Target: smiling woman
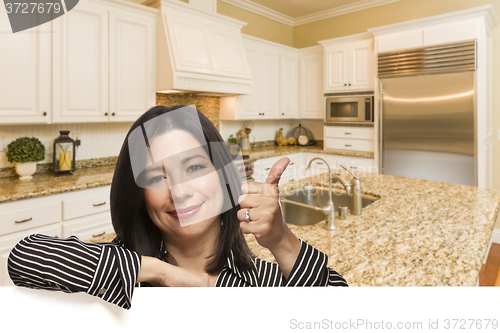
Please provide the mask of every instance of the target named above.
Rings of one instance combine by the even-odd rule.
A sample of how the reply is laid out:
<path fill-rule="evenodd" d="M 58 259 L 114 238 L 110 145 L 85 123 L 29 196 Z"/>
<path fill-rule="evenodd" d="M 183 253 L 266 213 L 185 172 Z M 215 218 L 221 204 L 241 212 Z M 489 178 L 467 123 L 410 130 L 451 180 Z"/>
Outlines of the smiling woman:
<path fill-rule="evenodd" d="M 32 288 L 56 290 L 67 292 L 85 292 L 127 309 L 130 308 L 134 287 L 149 286 L 347 286 L 346 281 L 335 271 L 327 267 L 328 256 L 294 236 L 284 221 L 279 200 L 278 181 L 290 160 L 284 157 L 274 165 L 265 183 L 247 183 L 242 179 L 222 138 L 213 125 L 204 115 L 190 107 L 178 106 L 170 108 L 157 106 L 150 109 L 133 124 L 120 151 L 111 187 L 111 217 L 117 237 L 110 243 L 85 243 L 73 236 L 66 239 L 58 239 L 38 234 L 27 237 L 19 242 L 11 252 L 8 261 L 9 275 L 16 285 Z M 253 255 L 246 244 L 244 234 L 253 234 L 260 245 L 270 250 L 278 264 L 266 262 Z"/>

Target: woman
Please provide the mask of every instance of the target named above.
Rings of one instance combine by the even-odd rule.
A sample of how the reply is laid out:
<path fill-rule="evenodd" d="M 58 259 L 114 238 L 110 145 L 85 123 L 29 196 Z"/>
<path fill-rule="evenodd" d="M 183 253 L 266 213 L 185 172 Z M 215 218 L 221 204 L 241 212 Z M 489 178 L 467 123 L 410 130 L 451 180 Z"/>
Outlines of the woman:
<path fill-rule="evenodd" d="M 190 107 L 178 106 L 170 108 L 157 106 L 150 109 L 135 122 L 128 133 L 120 151 L 111 186 L 111 217 L 117 237 L 110 243 L 85 243 L 73 236 L 66 239 L 58 239 L 42 235 L 32 235 L 20 241 L 11 252 L 8 261 L 9 274 L 14 283 L 19 286 L 76 292 L 85 292 L 127 309 L 130 309 L 134 286 L 347 286 L 346 281 L 335 271 L 327 267 L 327 256 L 293 235 L 283 219 L 277 186 L 281 175 L 289 162 L 289 158 L 283 158 L 274 165 L 265 183 L 250 182 L 242 184 L 237 171 L 230 167 L 232 159 L 218 131 L 204 115 Z M 249 249 L 243 234 L 253 234 L 259 244 L 272 252 L 278 264 L 268 263 L 254 256 Z"/>

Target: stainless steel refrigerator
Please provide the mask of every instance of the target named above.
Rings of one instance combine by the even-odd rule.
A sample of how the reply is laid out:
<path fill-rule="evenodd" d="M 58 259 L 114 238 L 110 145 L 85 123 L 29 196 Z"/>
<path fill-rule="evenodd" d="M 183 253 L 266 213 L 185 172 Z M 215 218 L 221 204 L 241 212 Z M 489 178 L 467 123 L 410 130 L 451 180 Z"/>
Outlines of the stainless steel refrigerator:
<path fill-rule="evenodd" d="M 379 117 L 380 147 L 380 163 L 381 173 L 391 175 L 475 186 L 477 185 L 475 142 L 475 123 L 474 65 L 469 65 L 469 70 L 457 69 L 445 69 L 448 73 L 436 74 L 439 70 L 433 69 L 422 75 L 420 69 L 405 75 L 379 79 L 381 100 Z M 381 67 L 379 54 L 379 78 L 384 76 Z"/>

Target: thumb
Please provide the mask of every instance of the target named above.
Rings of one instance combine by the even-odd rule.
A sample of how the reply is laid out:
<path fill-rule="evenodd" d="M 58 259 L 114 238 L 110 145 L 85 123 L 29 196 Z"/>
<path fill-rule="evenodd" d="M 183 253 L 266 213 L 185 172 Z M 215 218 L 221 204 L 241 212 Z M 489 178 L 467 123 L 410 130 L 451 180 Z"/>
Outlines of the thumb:
<path fill-rule="evenodd" d="M 283 157 L 274 164 L 271 169 L 265 182 L 267 184 L 269 184 L 278 185 L 278 184 L 280 180 L 281 176 L 290 162 L 290 159 L 287 157 Z"/>

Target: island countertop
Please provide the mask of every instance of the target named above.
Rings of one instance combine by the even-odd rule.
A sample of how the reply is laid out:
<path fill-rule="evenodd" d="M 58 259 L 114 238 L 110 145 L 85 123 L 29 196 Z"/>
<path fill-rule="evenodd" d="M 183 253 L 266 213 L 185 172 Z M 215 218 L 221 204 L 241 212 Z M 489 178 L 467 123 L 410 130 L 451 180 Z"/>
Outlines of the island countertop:
<path fill-rule="evenodd" d="M 337 229 L 333 232 L 322 228 L 323 222 L 308 226 L 288 225 L 296 236 L 328 255 L 328 266 L 341 273 L 351 286 L 476 286 L 482 263 L 487 251 L 494 226 L 500 207 L 500 191 L 474 187 L 377 174 L 364 173 L 360 174 L 364 193 L 379 197 L 377 201 L 364 208 L 362 216 L 349 215 L 347 222 L 336 220 Z M 279 187 L 282 194 L 309 184 L 328 186 L 326 173 L 294 182 Z M 277 262 L 267 249 L 260 246 L 252 235 L 245 235 L 250 248 L 258 257 L 273 262 Z M 114 235 L 106 235 L 93 241 L 110 241 Z"/>

